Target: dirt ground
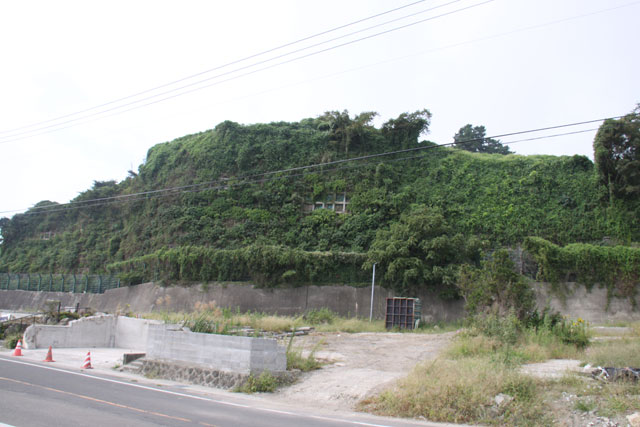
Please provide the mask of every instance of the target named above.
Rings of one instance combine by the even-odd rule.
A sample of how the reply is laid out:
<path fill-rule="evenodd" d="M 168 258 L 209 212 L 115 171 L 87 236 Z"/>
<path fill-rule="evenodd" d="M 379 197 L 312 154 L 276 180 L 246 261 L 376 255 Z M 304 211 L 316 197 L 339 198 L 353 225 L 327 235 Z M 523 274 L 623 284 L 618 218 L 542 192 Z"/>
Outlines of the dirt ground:
<path fill-rule="evenodd" d="M 316 332 L 306 336 L 296 337 L 293 346 L 304 349 L 306 354 L 314 349 L 316 358 L 325 363 L 321 369 L 303 374 L 297 383 L 271 394 L 264 393 L 261 397 L 267 400 L 336 412 L 353 411 L 357 402 L 369 395 L 378 393 L 399 379 L 408 375 L 416 364 L 437 358 L 452 340 L 456 332 L 435 334 L 393 333 L 361 333 L 353 334 Z M 628 425 L 624 415 L 611 419 L 598 416 L 592 411 L 585 413 L 575 410 L 576 396 L 563 392 L 558 400 L 549 402 L 556 414 L 556 424 L 569 427 L 587 426 L 600 427 L 615 427 Z M 585 372 L 578 360 L 564 360 L 559 359 L 522 366 L 522 372 L 543 379 L 557 379 L 569 372 Z"/>
<path fill-rule="evenodd" d="M 390 333 L 358 333 L 354 334 L 332 333 L 315 333 L 294 339 L 293 347 L 310 351 L 316 348 L 315 354 L 316 358 L 326 363 L 321 369 L 303 374 L 298 382 L 275 393 L 268 399 L 336 411 L 353 410 L 355 403 L 370 394 L 376 393 L 394 381 L 409 374 L 413 367 L 420 362 L 434 359 L 450 342 L 456 332 L 438 334 Z"/>

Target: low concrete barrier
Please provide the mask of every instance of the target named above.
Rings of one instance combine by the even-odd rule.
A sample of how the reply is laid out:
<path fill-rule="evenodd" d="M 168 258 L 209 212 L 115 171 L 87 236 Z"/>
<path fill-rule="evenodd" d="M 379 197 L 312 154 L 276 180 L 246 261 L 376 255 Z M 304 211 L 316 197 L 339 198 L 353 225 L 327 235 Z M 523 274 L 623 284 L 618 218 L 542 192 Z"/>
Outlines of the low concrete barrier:
<path fill-rule="evenodd" d="M 24 340 L 23 347 L 29 349 L 46 348 L 50 346 L 61 348 L 94 347 L 115 347 L 115 331 L 116 317 L 111 315 L 102 315 L 83 318 L 72 321 L 67 326 L 49 325 L 32 325 L 28 327 L 24 334 Z"/>
<path fill-rule="evenodd" d="M 77 319 L 65 326 L 49 325 L 31 325 L 24 333 L 24 349 L 31 349 L 52 347 L 67 348 L 113 347 L 145 352 L 148 358 L 182 362 L 199 365 L 216 370 L 246 374 L 257 373 L 267 370 L 274 373 L 286 371 L 286 349 L 278 345 L 276 339 L 271 339 L 196 333 L 182 330 L 179 326 L 162 324 L 158 321 L 130 318 L 122 316 L 101 315 Z"/>
<path fill-rule="evenodd" d="M 166 360 L 174 360 L 201 365 L 224 371 L 244 373 L 258 373 L 266 370 L 272 372 L 281 372 L 286 371 L 286 348 L 278 345 L 276 339 L 255 338 L 190 332 L 172 329 L 170 325 L 150 325 L 149 330 L 148 346 L 146 352 L 148 358 Z"/>

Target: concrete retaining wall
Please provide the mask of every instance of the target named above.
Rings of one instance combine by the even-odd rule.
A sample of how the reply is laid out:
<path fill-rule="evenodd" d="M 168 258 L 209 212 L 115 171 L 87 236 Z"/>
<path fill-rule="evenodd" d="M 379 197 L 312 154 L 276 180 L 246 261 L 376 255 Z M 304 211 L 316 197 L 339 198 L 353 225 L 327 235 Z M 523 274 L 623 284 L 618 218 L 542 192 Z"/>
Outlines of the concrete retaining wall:
<path fill-rule="evenodd" d="M 71 306 L 90 307 L 97 311 L 111 313 L 125 313 L 129 311 L 140 313 L 156 311 L 192 311 L 198 303 L 214 303 L 219 307 L 226 307 L 243 311 L 256 311 L 270 314 L 297 315 L 313 309 L 328 308 L 342 316 L 356 316 L 368 318 L 371 301 L 371 287 L 357 288 L 346 286 L 314 286 L 295 288 L 271 289 L 262 289 L 246 284 L 226 284 L 196 285 L 189 287 L 162 287 L 149 283 L 135 286 L 109 290 L 102 294 L 78 294 L 54 292 L 41 292 L 10 290 L 0 290 L 0 309 L 23 311 L 36 311 L 43 308 L 47 300 L 61 301 L 62 306 Z M 443 300 L 433 293 L 423 293 L 420 297 L 423 303 L 422 307 L 423 319 L 430 322 L 455 320 L 464 316 L 463 301 Z M 374 300 L 374 317 L 383 319 L 387 297 L 398 296 L 385 289 L 376 286 Z"/>
<path fill-rule="evenodd" d="M 355 288 L 347 286 L 314 286 L 285 289 L 260 289 L 247 284 L 233 284 L 197 285 L 189 287 L 162 287 L 148 283 L 140 285 L 109 290 L 102 294 L 79 294 L 0 290 L 0 309 L 22 311 L 36 311 L 43 308 L 47 300 L 61 301 L 63 306 L 91 307 L 96 310 L 109 313 L 167 311 L 192 311 L 198 303 L 214 303 L 219 307 L 227 307 L 235 310 L 296 315 L 310 310 L 326 307 L 341 315 L 368 317 L 371 300 L 371 287 Z M 593 323 L 601 323 L 609 321 L 621 321 L 640 320 L 640 313 L 627 298 L 614 298 L 608 302 L 605 289 L 596 287 L 589 292 L 583 286 L 571 283 L 560 286 L 571 291 L 564 298 L 552 293 L 552 286 L 547 283 L 533 283 L 539 305 L 543 307 L 547 304 L 572 317 L 581 317 Z M 432 293 L 423 293 L 420 297 L 422 301 L 423 320 L 429 322 L 457 320 L 464 316 L 463 301 L 444 300 Z M 374 318 L 383 318 L 386 297 L 399 296 L 377 286 L 374 301 Z M 640 307 L 640 297 L 638 297 L 636 306 Z"/>
<path fill-rule="evenodd" d="M 169 360 L 175 360 L 214 368 L 218 370 L 243 373 L 257 373 L 267 370 L 271 372 L 282 372 L 286 370 L 286 348 L 278 345 L 275 339 L 243 337 L 189 332 L 175 329 L 167 325 L 151 325 L 149 329 L 149 335 L 147 351 L 147 357 L 152 359 Z"/>
<path fill-rule="evenodd" d="M 623 298 L 614 297 L 609 300 L 606 288 L 594 286 L 591 290 L 587 290 L 583 285 L 571 282 L 562 285 L 564 295 L 559 295 L 553 290 L 553 286 L 548 283 L 534 283 L 538 307 L 542 308 L 548 306 L 553 310 L 561 313 L 571 318 L 581 318 L 596 324 L 619 322 L 636 321 L 640 320 L 640 310 L 636 307 L 640 307 L 640 296 L 635 297 L 635 308 L 631 299 L 627 297 Z"/>

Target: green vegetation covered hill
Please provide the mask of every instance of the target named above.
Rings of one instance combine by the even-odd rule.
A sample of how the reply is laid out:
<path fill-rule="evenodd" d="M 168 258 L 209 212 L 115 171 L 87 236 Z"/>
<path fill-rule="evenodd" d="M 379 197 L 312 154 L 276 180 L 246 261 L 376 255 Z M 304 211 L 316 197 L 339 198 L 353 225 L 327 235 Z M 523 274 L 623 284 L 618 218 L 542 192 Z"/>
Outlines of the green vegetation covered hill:
<path fill-rule="evenodd" d="M 266 285 L 284 283 L 366 281 L 369 273 L 362 269 L 378 261 L 387 279 L 409 286 L 453 280 L 443 265 L 479 262 L 481 250 L 520 244 L 527 236 L 536 236 L 561 245 L 575 242 L 600 243 L 605 236 L 621 242 L 640 241 L 637 203 L 610 201 L 591 160 L 582 156 L 565 157 L 480 154 L 418 141 L 419 135 L 428 129 L 430 114 L 425 109 L 387 121 L 380 129 L 370 125 L 374 112 L 351 117 L 345 112 L 331 112 L 295 123 L 243 125 L 226 121 L 211 130 L 156 145 L 149 150 L 145 163 L 122 182 L 97 182 L 66 206 L 41 202 L 28 212 L 0 220 L 3 239 L 0 256 L 0 272 L 119 272 L 133 281 L 151 278 L 150 272 L 168 279 L 199 280 L 237 280 L 249 278 Z M 337 161 L 371 154 L 425 147 L 423 149 L 341 163 Z M 427 271 L 414 260 L 439 259 Z M 398 257 L 408 260 L 402 265 L 390 265 Z M 298 167 L 327 162 L 331 164 L 304 169 Z"/>

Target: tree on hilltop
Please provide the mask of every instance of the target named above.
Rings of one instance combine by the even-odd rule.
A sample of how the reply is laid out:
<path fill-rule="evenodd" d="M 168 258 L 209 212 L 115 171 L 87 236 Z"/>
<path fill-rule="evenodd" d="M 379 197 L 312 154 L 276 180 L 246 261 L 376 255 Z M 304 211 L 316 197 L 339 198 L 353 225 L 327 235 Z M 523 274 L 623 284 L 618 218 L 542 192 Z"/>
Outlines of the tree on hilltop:
<path fill-rule="evenodd" d="M 610 200 L 616 198 L 630 200 L 640 196 L 640 103 L 631 113 L 617 120 L 613 119 L 606 120 L 600 127 L 594 140 L 594 159 L 600 178 L 601 183 L 607 187 Z"/>
<path fill-rule="evenodd" d="M 484 126 L 474 126 L 470 124 L 467 124 L 458 131 L 454 136 L 454 143 L 456 147 L 467 151 L 479 153 L 511 154 L 509 147 L 504 145 L 498 140 L 491 138 L 486 138 L 486 130 Z"/>

